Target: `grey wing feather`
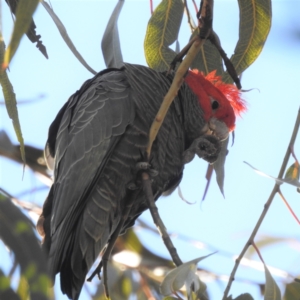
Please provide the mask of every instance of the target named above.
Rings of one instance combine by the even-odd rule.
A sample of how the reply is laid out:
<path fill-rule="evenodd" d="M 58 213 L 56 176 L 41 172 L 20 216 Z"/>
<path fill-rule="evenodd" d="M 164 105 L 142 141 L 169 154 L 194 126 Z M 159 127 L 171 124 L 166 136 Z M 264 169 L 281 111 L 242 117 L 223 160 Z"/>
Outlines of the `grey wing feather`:
<path fill-rule="evenodd" d="M 127 125 L 131 123 L 134 117 L 134 109 L 130 95 L 131 91 L 123 71 L 113 71 L 95 78 L 84 92 L 70 99 L 69 104 L 64 114 L 56 137 L 55 154 L 55 170 L 54 199 L 51 220 L 51 234 L 52 238 L 49 256 L 51 262 L 50 266 L 54 275 L 62 258 L 62 247 L 72 228 L 75 224 L 89 194 L 93 189 L 96 179 L 103 168 L 107 159 L 118 139 L 126 130 Z"/>

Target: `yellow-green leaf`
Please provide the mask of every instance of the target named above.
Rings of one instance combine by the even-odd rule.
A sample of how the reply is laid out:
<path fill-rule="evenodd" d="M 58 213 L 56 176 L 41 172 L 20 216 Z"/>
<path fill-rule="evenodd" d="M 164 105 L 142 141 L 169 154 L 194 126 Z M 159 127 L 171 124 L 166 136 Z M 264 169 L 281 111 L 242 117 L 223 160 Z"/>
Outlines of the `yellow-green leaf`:
<path fill-rule="evenodd" d="M 285 179 L 293 181 L 295 180 L 299 181 L 299 169 L 300 167 L 298 162 L 296 161 L 295 163 L 290 166 L 286 172 L 285 177 Z"/>
<path fill-rule="evenodd" d="M 279 288 L 276 283 L 268 269 L 264 263 L 264 265 L 266 281 L 265 289 L 264 300 L 281 300 L 281 294 Z"/>
<path fill-rule="evenodd" d="M 163 0 L 154 11 L 148 23 L 144 44 L 144 48 L 146 60 L 149 66 L 150 67 L 158 71 L 163 71 L 168 70 L 170 64 L 176 54 L 175 52 L 168 47 L 175 42 L 177 38 L 181 23 L 184 9 L 183 2 L 180 0 Z"/>
<path fill-rule="evenodd" d="M 24 163 L 26 162 L 25 155 L 24 141 L 23 138 L 20 123 L 19 121 L 17 105 L 16 96 L 14 92 L 13 87 L 10 81 L 6 72 L 6 70 L 0 70 L 0 84 L 2 87 L 6 108 L 9 116 L 12 120 L 14 129 L 18 140 L 20 144 L 21 156 Z M 2 35 L 0 32 L 0 66 L 2 63 L 4 58 L 5 46 Z"/>
<path fill-rule="evenodd" d="M 1 272 L 0 277 L 0 291 L 2 292 L 8 289 L 9 289 L 10 285 L 10 278 L 6 276 Z"/>
<path fill-rule="evenodd" d="M 22 37 L 28 30 L 32 21 L 32 16 L 37 7 L 39 0 L 21 0 L 18 4 L 16 12 L 16 18 L 12 35 L 10 42 L 6 50 L 3 63 L 4 67 L 8 66 L 18 47 L 21 39 Z"/>
<path fill-rule="evenodd" d="M 252 0 L 246 1 L 242 0 L 238 0 L 240 12 L 239 39 L 232 57 L 231 60 L 238 74 L 239 75 L 255 61 L 261 52 L 270 30 L 272 13 L 271 8 L 271 0 Z M 227 72 L 224 78 L 225 82 L 233 82 Z"/>
<path fill-rule="evenodd" d="M 21 300 L 27 300 L 28 298 L 29 292 L 28 287 L 28 283 L 25 277 L 26 276 L 21 275 L 20 278 L 18 287 L 17 292 L 17 293 L 19 296 Z"/>
<path fill-rule="evenodd" d="M 300 283 L 298 282 L 293 282 L 291 283 L 286 285 L 286 288 L 285 293 L 283 299 L 284 300 L 289 300 L 300 299 Z"/>
<path fill-rule="evenodd" d="M 192 69 L 197 69 L 202 72 L 206 75 L 212 71 L 216 70 L 217 71 L 217 75 L 222 75 L 224 72 L 223 66 L 222 59 L 216 47 L 208 40 L 203 44 L 203 46 L 192 63 L 191 66 Z M 193 33 L 191 37 L 191 39 L 195 37 L 198 34 L 199 30 L 198 27 Z M 219 38 L 215 33 L 215 38 L 219 40 Z"/>

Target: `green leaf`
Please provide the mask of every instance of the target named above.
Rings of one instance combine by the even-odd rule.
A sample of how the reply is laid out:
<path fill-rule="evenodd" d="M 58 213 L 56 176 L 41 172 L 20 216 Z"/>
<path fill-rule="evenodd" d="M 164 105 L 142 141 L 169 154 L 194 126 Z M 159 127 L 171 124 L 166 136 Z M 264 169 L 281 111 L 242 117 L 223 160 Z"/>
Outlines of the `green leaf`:
<path fill-rule="evenodd" d="M 264 265 L 266 281 L 265 289 L 264 300 L 281 300 L 281 294 L 279 288 L 276 283 L 268 269 L 264 263 Z"/>
<path fill-rule="evenodd" d="M 291 283 L 286 285 L 286 288 L 283 299 L 285 300 L 289 300 L 300 299 L 300 283 L 298 282 L 293 282 Z"/>
<path fill-rule="evenodd" d="M 222 59 L 216 47 L 208 40 L 203 44 L 203 46 L 192 63 L 191 66 L 192 69 L 197 69 L 202 72 L 206 75 L 211 72 L 215 70 L 217 71 L 217 75 L 222 75 L 224 72 L 223 66 Z M 198 33 L 199 28 L 198 30 L 197 28 L 193 33 L 190 39 L 194 38 Z M 219 38 L 215 33 L 215 37 L 218 41 L 220 39 Z"/>
<path fill-rule="evenodd" d="M 144 44 L 145 57 L 149 67 L 157 71 L 163 71 L 168 70 L 170 64 L 176 54 L 176 53 L 168 47 L 174 43 L 177 39 L 182 19 L 184 7 L 182 0 L 163 0 L 155 10 L 150 19 L 147 28 Z"/>
<path fill-rule="evenodd" d="M 19 119 L 17 105 L 16 96 L 14 92 L 13 87 L 9 79 L 5 69 L 3 69 L 2 72 L 0 70 L 0 84 L 2 87 L 5 103 L 7 111 L 9 116 L 12 120 L 14 129 L 18 140 L 20 144 L 21 156 L 24 163 L 24 165 L 26 161 L 25 154 L 24 142 L 20 124 Z M 0 32 L 0 66 L 3 61 L 5 49 L 5 46 L 2 35 Z M 23 1 L 21 2 L 25 2 L 27 1 Z"/>
<path fill-rule="evenodd" d="M 271 0 L 252 0 L 246 1 L 242 0 L 238 0 L 240 12 L 239 39 L 232 57 L 231 60 L 238 74 L 239 75 L 255 61 L 261 52 L 270 30 L 272 13 L 271 8 Z M 232 82 L 232 79 L 227 72 L 224 77 L 224 82 Z"/>
<path fill-rule="evenodd" d="M 10 42 L 6 50 L 3 62 L 3 66 L 6 68 L 11 61 L 18 47 L 23 36 L 28 30 L 32 21 L 32 16 L 36 9 L 39 2 L 39 0 L 25 0 L 27 1 L 21 0 L 23 1 L 19 1 L 16 12 L 16 18 L 12 35 Z"/>
<path fill-rule="evenodd" d="M 123 59 L 121 49 L 119 36 L 117 23 L 119 15 L 122 9 L 125 0 L 119 0 L 110 18 L 102 38 L 101 46 L 105 63 L 108 68 L 120 68 L 123 63 Z"/>
<path fill-rule="evenodd" d="M 286 172 L 285 177 L 286 180 L 293 181 L 299 181 L 299 164 L 296 160 L 296 162 L 290 166 Z"/>
<path fill-rule="evenodd" d="M 236 298 L 233 300 L 254 300 L 254 298 L 248 293 L 244 293 L 246 294 L 242 294 L 240 295 Z"/>

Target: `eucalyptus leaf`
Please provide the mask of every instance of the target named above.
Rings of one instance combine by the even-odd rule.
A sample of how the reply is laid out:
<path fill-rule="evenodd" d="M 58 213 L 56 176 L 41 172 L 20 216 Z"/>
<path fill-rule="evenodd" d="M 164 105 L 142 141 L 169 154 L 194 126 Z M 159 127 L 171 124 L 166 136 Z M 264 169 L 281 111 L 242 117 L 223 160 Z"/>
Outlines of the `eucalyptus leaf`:
<path fill-rule="evenodd" d="M 41 2 L 42 4 L 53 20 L 59 31 L 62 37 L 66 43 L 69 48 L 82 65 L 93 74 L 95 75 L 98 73 L 90 67 L 78 51 L 69 36 L 65 27 L 61 21 L 46 1 L 42 0 Z"/>
<path fill-rule="evenodd" d="M 299 181 L 299 164 L 297 161 L 291 165 L 286 172 L 285 176 L 285 180 L 294 182 L 295 180 Z"/>
<path fill-rule="evenodd" d="M 239 39 L 233 55 L 230 59 L 234 66 L 238 75 L 239 75 L 251 65 L 257 58 L 261 52 L 265 43 L 271 27 L 272 10 L 271 5 L 271 0 L 254 0 L 250 1 L 238 0 L 240 12 L 239 35 Z M 232 80 L 227 71 L 223 79 L 226 82 L 232 82 Z"/>
<path fill-rule="evenodd" d="M 215 46 L 208 40 L 203 44 L 203 46 L 199 52 L 196 56 L 194 60 L 191 65 L 192 70 L 193 69 L 197 69 L 202 72 L 206 75 L 211 72 L 215 70 L 216 70 L 217 75 L 222 75 L 224 72 L 224 70 L 221 56 L 220 56 L 219 52 Z M 199 34 L 199 29 L 196 29 L 192 34 L 190 39 L 194 38 L 195 36 Z M 218 40 L 220 39 L 219 38 L 216 33 L 214 37 Z"/>
<path fill-rule="evenodd" d="M 125 0 L 119 0 L 110 18 L 104 33 L 102 40 L 101 46 L 104 59 L 107 68 L 120 68 L 123 63 L 123 59 L 121 49 L 119 36 L 117 22 Z"/>
<path fill-rule="evenodd" d="M 169 69 L 169 65 L 176 55 L 176 52 L 169 48 L 177 39 L 183 15 L 184 7 L 182 0 L 164 0 L 157 6 L 148 23 L 144 44 L 145 57 L 149 67 L 157 71 L 164 71 Z"/>
<path fill-rule="evenodd" d="M 289 300 L 300 299 L 300 283 L 298 282 L 293 282 L 291 283 L 286 285 L 286 287 L 283 299 L 285 300 Z"/>
<path fill-rule="evenodd" d="M 15 132 L 18 140 L 20 144 L 20 148 L 22 160 L 24 163 L 24 166 L 26 162 L 25 153 L 24 141 L 23 137 L 21 127 L 19 120 L 16 96 L 14 92 L 13 87 L 10 81 L 6 72 L 6 70 L 2 70 L 2 72 L 0 72 L 0 84 L 2 87 L 7 112 L 9 116 L 12 121 Z M 0 66 L 4 58 L 5 46 L 1 33 L 0 34 Z"/>
<path fill-rule="evenodd" d="M 268 269 L 264 263 L 265 274 L 266 282 L 265 289 L 264 300 L 281 300 L 281 294 L 279 288 L 276 283 Z"/>

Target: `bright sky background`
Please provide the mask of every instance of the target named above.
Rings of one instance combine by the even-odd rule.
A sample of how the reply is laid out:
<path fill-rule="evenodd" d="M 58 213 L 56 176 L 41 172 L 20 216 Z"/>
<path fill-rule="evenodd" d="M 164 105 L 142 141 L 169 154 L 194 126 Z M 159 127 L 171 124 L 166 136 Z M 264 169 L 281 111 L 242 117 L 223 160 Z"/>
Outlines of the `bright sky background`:
<path fill-rule="evenodd" d="M 196 201 L 195 205 L 189 205 L 181 201 L 176 190 L 171 197 L 159 199 L 158 204 L 160 213 L 169 231 L 213 246 L 221 251 L 201 263 L 200 266 L 219 275 L 229 275 L 234 265 L 233 256 L 239 254 L 252 231 L 274 185 L 272 180 L 260 176 L 242 162 L 246 161 L 270 175 L 277 176 L 292 132 L 299 107 L 300 41 L 299 1 L 273 0 L 273 20 L 270 34 L 262 53 L 252 66 L 243 74 L 242 83 L 243 89 L 254 89 L 243 96 L 248 101 L 248 112 L 237 121 L 234 146 L 230 148 L 226 163 L 225 200 L 222 196 L 214 180 L 211 185 L 205 201 L 201 204 L 205 183 L 206 162 L 196 159 L 186 167 L 181 187 L 184 197 L 191 202 Z M 42 36 L 42 40 L 47 49 L 49 60 L 45 59 L 28 39 L 24 37 L 20 47 L 10 66 L 9 76 L 17 96 L 17 100 L 34 99 L 43 93 L 44 99 L 25 105 L 19 105 L 19 112 L 25 143 L 42 148 L 46 142 L 48 128 L 60 108 L 72 93 L 79 89 L 83 82 L 93 76 L 77 60 L 66 46 L 52 20 L 41 4 L 33 17 L 37 26 L 36 32 Z M 60 17 L 76 47 L 91 67 L 100 72 L 105 66 L 100 48 L 100 42 L 109 17 L 117 1 L 96 1 L 53 0 L 52 4 L 55 12 Z M 269 237 L 286 239 L 275 246 L 260 249 L 267 265 L 283 270 L 296 278 L 300 274 L 299 256 L 300 252 L 299 227 L 279 197 L 276 196 L 269 212 L 262 225 L 256 240 Z M 143 43 L 150 12 L 148 0 L 126 0 L 119 21 L 119 31 L 124 61 L 137 64 L 146 65 L 144 56 Z M 30 170 L 26 170 L 22 181 L 22 166 L 0 157 L 0 186 L 16 197 L 24 191 L 34 190 L 21 199 L 42 204 L 47 194 L 48 188 L 37 191 L 43 185 Z M 238 37 L 238 10 L 237 1 L 215 0 L 214 28 L 221 40 L 223 48 L 229 57 L 233 53 Z M 264 273 L 247 267 L 240 266 L 235 279 L 242 278 L 243 282 L 237 280 L 232 284 L 231 293 L 235 297 L 244 292 L 250 292 L 255 299 L 261 299 L 258 286 L 248 283 L 247 280 L 264 284 Z M 174 238 L 173 240 L 183 262 L 211 253 L 209 248 L 198 249 L 191 243 Z M 141 239 L 149 249 L 169 258 L 169 254 L 158 236 L 142 231 L 137 231 Z M 296 213 L 300 218 L 300 197 L 293 186 L 283 185 L 282 191 Z M 2 7 L 2 17 L 4 36 L 7 45 L 12 27 L 12 20 L 5 1 L 0 0 Z M 11 122 L 8 117 L 5 108 L 0 105 L 0 129 L 4 129 L 15 143 L 16 141 Z M 227 282 L 221 281 L 207 282 L 212 299 L 221 299 Z M 191 33 L 184 17 L 179 39 L 181 48 L 185 45 Z M 287 278 L 274 276 L 280 287 L 282 282 L 291 281 L 291 277 Z M 147 211 L 141 218 L 148 223 L 152 224 L 151 215 Z M 299 138 L 295 146 L 295 153 L 300 158 Z M 226 257 L 221 254 L 223 250 L 232 254 Z M 83 291 L 80 300 L 88 299 Z M 0 248 L 0 257 L 4 257 L 4 249 Z M 260 261 L 255 254 L 252 259 Z M 155 6 L 161 1 L 153 1 Z M 56 299 L 67 299 L 61 296 Z"/>

